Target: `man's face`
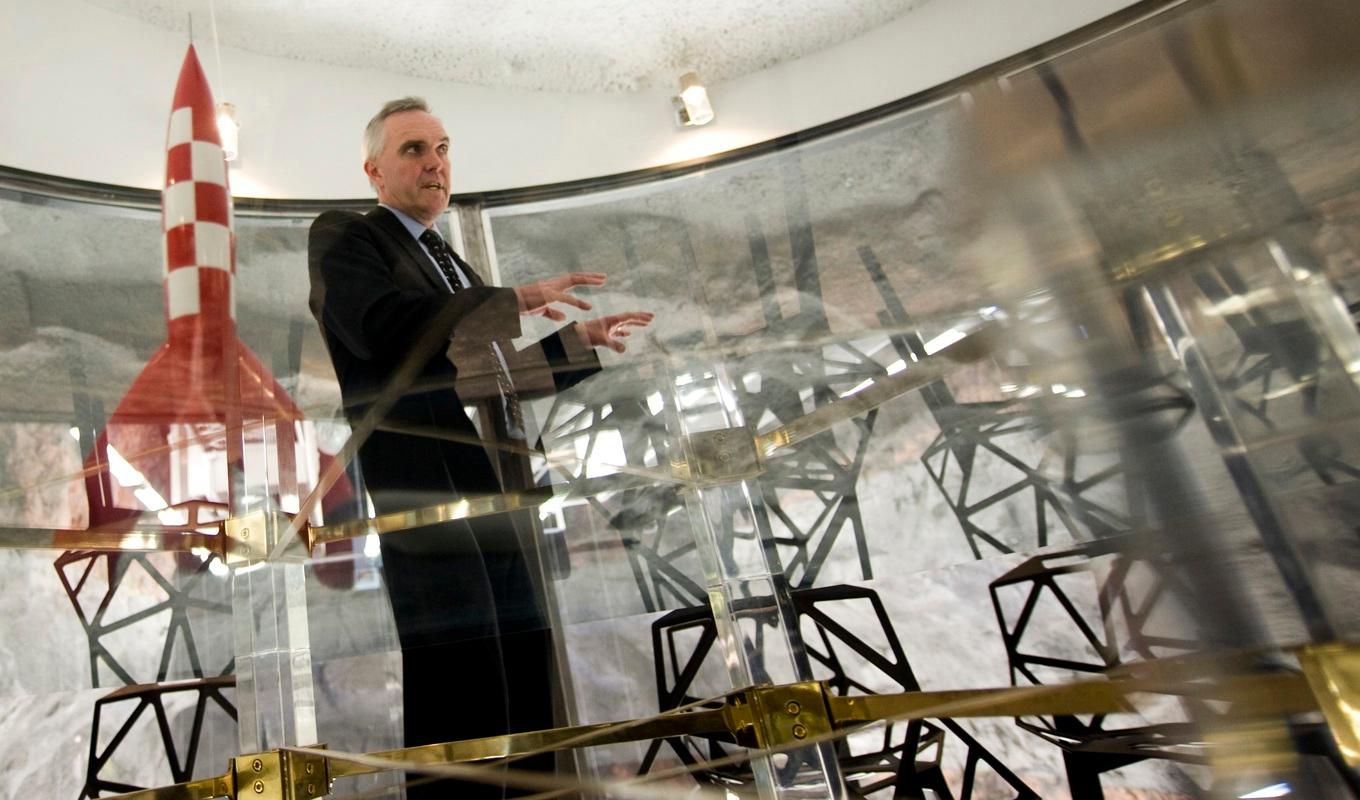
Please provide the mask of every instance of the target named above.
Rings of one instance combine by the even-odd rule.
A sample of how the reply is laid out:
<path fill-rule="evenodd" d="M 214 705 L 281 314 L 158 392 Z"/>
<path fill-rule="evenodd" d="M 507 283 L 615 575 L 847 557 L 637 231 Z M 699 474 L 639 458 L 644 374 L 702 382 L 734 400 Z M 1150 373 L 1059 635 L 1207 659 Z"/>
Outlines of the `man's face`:
<path fill-rule="evenodd" d="M 439 119 L 425 111 L 413 110 L 393 114 L 384 120 L 385 133 L 383 150 L 377 159 L 364 162 L 365 171 L 377 189 L 379 201 L 402 211 L 427 226 L 432 225 L 448 207 L 450 194 L 449 181 L 450 167 L 448 155 L 449 140 Z"/>

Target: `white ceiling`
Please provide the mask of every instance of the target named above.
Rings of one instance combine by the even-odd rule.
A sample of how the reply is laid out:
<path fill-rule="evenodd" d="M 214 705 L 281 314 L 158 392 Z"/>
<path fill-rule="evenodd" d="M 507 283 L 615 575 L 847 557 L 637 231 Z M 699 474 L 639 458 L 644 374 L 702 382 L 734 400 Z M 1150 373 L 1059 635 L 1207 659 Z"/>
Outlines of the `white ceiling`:
<path fill-rule="evenodd" d="M 358 133 L 383 101 L 410 93 L 425 97 L 443 118 L 455 146 L 454 179 L 458 192 L 477 192 L 581 180 L 686 162 L 802 131 L 924 91 L 1124 8 L 1135 0 L 801 0 L 677 0 L 591 0 L 497 0 L 468 0 L 457 9 L 457 24 L 435 24 L 454 13 L 430 0 L 0 0 L 1 109 L 23 109 L 0 123 L 0 165 L 88 181 L 156 189 L 163 186 L 165 123 L 173 83 L 186 49 L 186 11 L 192 11 L 199 54 L 217 97 L 235 102 L 242 125 L 242 158 L 233 164 L 232 187 L 239 196 L 301 199 L 370 197 L 359 163 Z M 679 72 L 695 67 L 709 84 L 718 119 L 700 129 L 676 126 L 673 102 Z M 90 147 L 87 119 L 100 119 L 100 146 Z M 210 1 L 222 36 L 220 59 L 213 46 Z M 437 48 L 428 43 L 446 40 L 470 44 Z M 420 36 L 397 35 L 408 27 Z"/>
<path fill-rule="evenodd" d="M 676 85 L 680 73 L 696 69 L 705 82 L 719 83 L 807 55 L 864 34 L 933 0 L 86 0 L 91 4 L 164 30 L 185 31 L 192 11 L 195 37 L 206 59 L 212 59 L 213 16 L 221 45 L 272 56 L 490 87 L 559 92 L 623 92 Z"/>

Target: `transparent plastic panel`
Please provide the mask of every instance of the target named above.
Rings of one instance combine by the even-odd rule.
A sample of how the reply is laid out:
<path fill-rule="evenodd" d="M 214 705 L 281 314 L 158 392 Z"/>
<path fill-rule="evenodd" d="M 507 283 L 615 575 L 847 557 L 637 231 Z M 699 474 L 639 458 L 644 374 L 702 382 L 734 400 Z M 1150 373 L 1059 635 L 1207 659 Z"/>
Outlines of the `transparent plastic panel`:
<path fill-rule="evenodd" d="M 4 447 L 7 545 L 43 539 L 43 549 L 6 546 L 0 553 L 15 588 L 3 636 L 8 674 L 1 694 L 9 737 L 40 735 L 50 745 L 43 756 L 14 738 L 6 744 L 6 794 L 55 795 L 120 791 L 221 774 L 230 755 L 279 744 L 329 741 L 361 751 L 388 749 L 401 745 L 399 656 L 375 551 L 364 556 L 364 542 L 319 548 L 312 559 L 235 572 L 219 556 L 220 523 L 230 515 L 229 430 L 221 411 L 223 373 L 163 370 L 167 350 L 159 211 L 63 201 L 27 191 L 6 191 L 0 202 L 6 226 L 0 256 L 15 291 L 7 294 L 9 388 L 0 427 L 13 445 Z M 240 497 L 247 507 L 298 513 L 347 437 L 332 377 L 303 366 L 325 356 L 306 308 L 306 219 L 237 217 L 237 349 L 243 356 L 246 398 L 263 386 L 285 414 L 260 406 L 236 428 L 242 451 Z M 367 504 L 342 475 L 342 491 L 313 497 L 310 518 L 317 523 L 361 514 Z M 145 543 L 127 534 L 144 530 L 204 534 L 198 541 L 175 543 L 176 552 L 140 552 Z M 89 530 L 121 538 L 125 553 L 83 549 Z M 369 789 L 394 782 L 390 777 L 348 782 Z M 55 761 L 73 766 L 57 774 L 43 766 Z"/>
<path fill-rule="evenodd" d="M 575 268 L 608 271 L 611 282 L 590 296 L 601 314 L 640 306 L 658 312 L 656 323 L 574 394 L 538 403 L 548 451 L 543 476 L 583 488 L 588 475 L 657 476 L 657 485 L 566 500 L 545 513 L 559 565 L 553 577 L 581 722 L 649 714 L 721 693 L 802 647 L 812 674 L 844 693 L 1064 684 L 1148 662 L 1244 651 L 1292 669 L 1294 647 L 1354 637 L 1353 457 L 1355 252 L 1347 203 L 1356 188 L 1354 82 L 1338 75 L 1339 42 L 1320 28 L 1351 17 L 1338 3 L 1307 19 L 1246 2 L 1183 10 L 914 111 L 783 151 L 641 187 L 487 211 L 501 281 L 513 285 Z M 1229 727 L 1218 706 L 1168 697 L 1127 715 L 931 721 L 929 730 L 889 726 L 875 741 L 917 742 L 928 765 L 931 743 L 945 742 L 939 767 L 957 793 L 972 762 L 988 792 L 1091 797 L 1094 790 L 1235 796 L 1279 784 L 1335 786 L 1342 773 L 1334 755 L 1314 750 L 1271 774 L 1267 758 L 1210 771 L 1197 737 Z M 958 354 L 941 379 L 843 418 L 761 463 L 758 476 L 722 487 L 677 486 L 665 479 L 666 462 L 696 463 L 693 434 L 746 425 L 758 440 L 932 363 L 959 341 L 978 351 Z M 733 779 L 724 751 L 697 740 L 589 753 L 585 765 L 602 776 L 688 763 L 702 784 Z M 1139 756 L 1108 774 L 1075 753 L 1115 740 Z M 1268 51 L 1312 89 L 1303 96 L 1251 60 Z M 851 789 L 878 786 L 884 774 L 841 755 Z M 728 636 L 709 614 L 765 635 Z M 738 589 L 711 601 L 714 578 Z M 770 621 L 791 610 L 790 638 Z M 1283 45 L 1265 40 L 1275 24 L 1288 34 Z M 871 753 L 865 734 L 850 749 Z"/>
<path fill-rule="evenodd" d="M 580 723 L 647 715 L 755 683 L 819 679 L 845 694 L 1001 686 L 1013 679 L 987 586 L 1033 553 L 1069 547 L 1132 529 L 1116 442 L 1087 430 L 1053 430 L 1045 411 L 1086 408 L 1080 381 L 1044 383 L 1001 359 L 942 353 L 963 340 L 1012 322 L 982 278 L 949 257 L 960 201 L 950 180 L 965 104 L 955 99 L 801 148 L 653 186 L 489 213 L 502 281 L 516 284 L 577 267 L 607 271 L 611 282 L 590 297 L 600 314 L 641 306 L 659 317 L 621 356 L 605 355 L 606 371 L 536 409 L 543 422 L 547 477 L 581 487 L 590 476 L 655 476 L 654 486 L 567 500 L 544 516 L 565 564 L 554 579 Z M 1061 753 L 1027 745 L 1025 732 L 1011 724 L 898 724 L 857 735 L 844 777 L 854 792 L 892 782 L 891 748 L 920 748 L 922 767 L 906 780 L 961 791 L 969 771 L 991 791 L 1059 786 Z M 764 437 L 844 406 L 882 383 L 934 369 L 941 358 L 951 360 L 942 380 L 831 421 L 793 446 L 772 451 L 747 480 L 708 486 L 666 477 L 668 466 L 715 458 L 713 434 Z M 584 757 L 596 774 L 645 773 L 730 753 L 694 740 L 591 752 Z M 1043 630 L 1086 647 L 1071 619 L 1048 618 Z M 691 766 L 702 782 L 722 782 L 742 770 Z M 1137 785 L 1171 786 L 1176 777 L 1156 766 Z M 776 766 L 775 783 L 789 774 L 791 759 Z M 1033 316 L 1058 314 L 1034 300 Z"/>

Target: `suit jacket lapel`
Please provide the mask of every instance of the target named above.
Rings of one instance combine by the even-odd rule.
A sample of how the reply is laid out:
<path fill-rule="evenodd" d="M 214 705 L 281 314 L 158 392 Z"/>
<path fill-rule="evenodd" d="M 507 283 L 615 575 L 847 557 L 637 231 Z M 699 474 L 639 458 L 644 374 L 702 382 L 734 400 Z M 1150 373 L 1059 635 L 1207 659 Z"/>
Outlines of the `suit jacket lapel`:
<path fill-rule="evenodd" d="M 442 277 L 437 271 L 437 267 L 394 214 L 380 206 L 368 213 L 367 217 L 380 229 L 397 241 L 432 287 L 446 294 L 448 289 Z"/>

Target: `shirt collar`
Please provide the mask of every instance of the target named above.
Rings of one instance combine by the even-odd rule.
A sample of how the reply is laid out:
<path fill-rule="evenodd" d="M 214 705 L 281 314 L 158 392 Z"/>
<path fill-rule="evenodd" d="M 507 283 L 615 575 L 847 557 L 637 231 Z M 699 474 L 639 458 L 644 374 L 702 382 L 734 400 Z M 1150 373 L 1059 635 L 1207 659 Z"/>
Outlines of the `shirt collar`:
<path fill-rule="evenodd" d="M 384 203 L 379 203 L 380 206 L 390 211 L 403 225 L 413 238 L 419 241 L 421 235 L 427 230 L 431 229 L 433 226 L 427 226 L 419 222 L 404 212 L 398 209 Z"/>

